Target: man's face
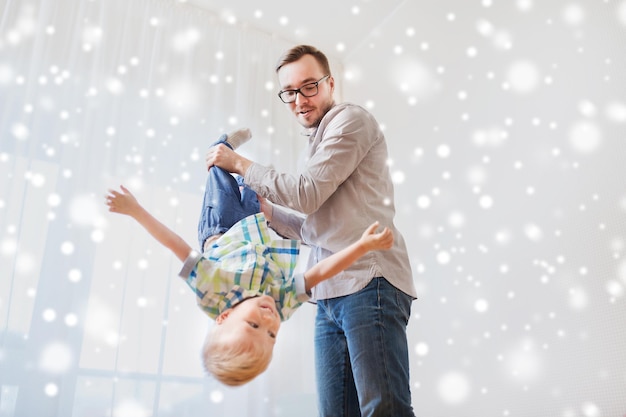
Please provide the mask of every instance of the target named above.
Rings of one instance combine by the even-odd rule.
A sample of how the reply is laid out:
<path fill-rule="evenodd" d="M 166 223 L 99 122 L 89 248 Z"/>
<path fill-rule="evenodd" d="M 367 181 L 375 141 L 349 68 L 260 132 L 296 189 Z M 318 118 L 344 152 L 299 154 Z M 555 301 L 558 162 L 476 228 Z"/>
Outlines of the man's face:
<path fill-rule="evenodd" d="M 331 76 L 318 83 L 318 93 L 311 97 L 306 97 L 302 94 L 298 93 L 294 102 L 286 104 L 293 113 L 299 123 L 306 128 L 317 127 L 325 114 L 331 107 L 333 103 L 334 80 Z M 326 75 L 318 63 L 313 56 L 308 54 L 294 62 L 284 65 L 278 72 L 278 77 L 281 90 L 289 90 L 298 89 L 307 84 L 319 81 Z"/>

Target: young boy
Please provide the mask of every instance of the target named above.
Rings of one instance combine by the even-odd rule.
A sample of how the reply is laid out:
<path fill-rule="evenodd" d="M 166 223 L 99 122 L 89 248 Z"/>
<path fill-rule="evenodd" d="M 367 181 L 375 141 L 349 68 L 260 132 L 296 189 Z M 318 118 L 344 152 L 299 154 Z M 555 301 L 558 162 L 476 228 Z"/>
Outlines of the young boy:
<path fill-rule="evenodd" d="M 178 235 L 160 222 L 141 206 L 131 192 L 121 185 L 121 192 L 110 189 L 105 201 L 110 211 L 131 216 L 158 241 L 173 252 L 184 264 L 179 274 L 196 294 L 198 304 L 215 322 L 206 338 L 203 350 L 203 361 L 207 372 L 226 385 L 237 386 L 248 382 L 264 371 L 269 364 L 279 327 L 301 304 L 309 299 L 312 287 L 344 270 L 369 251 L 387 249 L 393 245 L 393 235 L 388 228 L 377 234 L 378 222 L 368 226 L 359 240 L 312 267 L 302 274 L 293 274 L 301 242 L 289 239 L 272 240 L 264 214 L 259 211 L 259 202 L 255 193 L 229 173 L 217 167 L 212 167 L 209 171 L 198 229 L 198 237 L 203 253 L 196 252 Z M 241 130 L 223 136 L 213 146 L 222 142 L 233 149 L 250 138 L 248 130 Z"/>

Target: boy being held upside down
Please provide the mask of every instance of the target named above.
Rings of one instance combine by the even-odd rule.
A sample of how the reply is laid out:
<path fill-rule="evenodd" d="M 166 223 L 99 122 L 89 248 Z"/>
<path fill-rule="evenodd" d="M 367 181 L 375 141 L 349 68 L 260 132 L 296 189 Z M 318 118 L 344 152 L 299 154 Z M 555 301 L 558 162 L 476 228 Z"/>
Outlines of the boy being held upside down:
<path fill-rule="evenodd" d="M 173 252 L 184 264 L 179 274 L 196 294 L 198 304 L 215 322 L 208 334 L 203 347 L 203 360 L 206 371 L 226 385 L 236 386 L 247 383 L 265 370 L 270 362 L 276 337 L 282 321 L 287 320 L 300 305 L 309 299 L 312 287 L 344 270 L 369 251 L 388 249 L 393 245 L 393 235 L 387 227 L 377 234 L 378 222 L 372 224 L 363 233 L 360 239 L 301 274 L 294 274 L 300 243 L 296 240 L 271 238 L 265 215 L 261 211 L 256 193 L 243 184 L 241 177 L 237 179 L 219 167 L 214 166 L 209 169 L 202 210 L 198 226 L 198 237 L 202 253 L 195 250 L 178 235 L 151 215 L 122 184 L 121 191 L 109 190 L 105 199 L 110 211 L 131 216 L 158 241 Z M 234 149 L 250 138 L 250 130 L 242 129 L 227 135 L 223 135 L 212 146 L 222 143 Z"/>

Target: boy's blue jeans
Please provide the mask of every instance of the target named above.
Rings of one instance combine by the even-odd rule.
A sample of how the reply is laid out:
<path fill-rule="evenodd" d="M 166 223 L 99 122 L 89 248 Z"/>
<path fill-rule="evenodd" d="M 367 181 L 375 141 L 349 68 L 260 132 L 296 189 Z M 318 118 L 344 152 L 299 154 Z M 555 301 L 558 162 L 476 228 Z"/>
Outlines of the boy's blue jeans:
<path fill-rule="evenodd" d="M 198 241 L 202 252 L 205 240 L 211 236 L 225 232 L 236 223 L 246 217 L 260 212 L 260 205 L 255 192 L 243 183 L 243 177 L 236 178 L 228 172 L 218 167 L 214 166 L 209 169 L 201 213 L 198 225 Z M 226 141 L 227 136 L 223 135 L 212 146 L 222 143 L 232 148 Z"/>
<path fill-rule="evenodd" d="M 318 300 L 315 327 L 315 354 L 319 415 L 323 417 L 414 417 L 411 402 L 409 374 L 409 362 L 406 329 L 410 314 L 412 298 L 394 287 L 383 276 L 373 279 L 363 290 L 351 295 L 325 300 Z"/>

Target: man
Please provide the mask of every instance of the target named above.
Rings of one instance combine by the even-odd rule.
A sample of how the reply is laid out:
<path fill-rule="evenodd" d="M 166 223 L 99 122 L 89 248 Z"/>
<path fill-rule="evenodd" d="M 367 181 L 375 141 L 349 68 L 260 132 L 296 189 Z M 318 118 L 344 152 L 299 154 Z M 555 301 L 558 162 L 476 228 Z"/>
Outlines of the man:
<path fill-rule="evenodd" d="M 207 167 L 215 165 L 243 176 L 246 184 L 267 200 L 261 201 L 261 208 L 275 231 L 285 237 L 300 239 L 311 248 L 309 267 L 355 241 L 368 224 L 377 221 L 394 232 L 395 240 L 391 250 L 367 254 L 348 269 L 314 288 L 311 297 L 317 304 L 315 335 L 315 357 L 320 416 L 383 416 L 396 417 L 413 416 L 410 393 L 408 352 L 406 330 L 412 301 L 416 296 L 410 265 L 404 240 L 394 225 L 394 190 L 386 162 L 388 158 L 385 138 L 373 116 L 361 107 L 348 103 L 336 104 L 333 98 L 334 82 L 326 56 L 314 47 L 301 45 L 288 50 L 280 59 L 276 69 L 281 90 L 279 97 L 311 136 L 298 175 L 281 173 L 248 160 L 224 146 L 212 147 L 206 156 Z M 303 216 L 296 215 L 280 206 L 299 211 Z"/>

